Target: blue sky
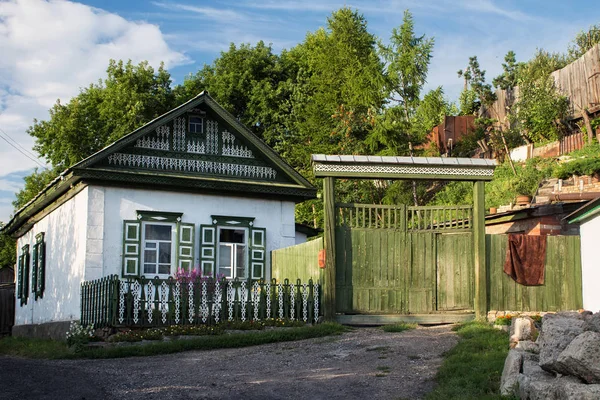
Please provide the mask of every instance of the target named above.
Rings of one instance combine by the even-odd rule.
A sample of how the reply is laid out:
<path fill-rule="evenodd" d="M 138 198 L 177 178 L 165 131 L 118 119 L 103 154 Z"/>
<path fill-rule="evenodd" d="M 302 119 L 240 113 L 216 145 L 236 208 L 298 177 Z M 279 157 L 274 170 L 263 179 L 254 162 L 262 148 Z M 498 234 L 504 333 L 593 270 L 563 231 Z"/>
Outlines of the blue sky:
<path fill-rule="evenodd" d="M 34 119 L 48 118 L 47 111 L 58 98 L 65 102 L 83 87 L 103 77 L 109 59 L 149 60 L 154 67 L 164 60 L 176 83 L 181 83 L 186 75 L 197 71 L 205 63 L 210 63 L 232 43 L 255 43 L 260 40 L 271 44 L 277 52 L 301 42 L 307 33 L 325 25 L 327 16 L 344 5 L 357 9 L 366 17 L 370 31 L 386 41 L 392 29 L 400 25 L 404 9 L 410 9 L 415 18 L 416 32 L 435 38 L 436 43 L 427 86 L 428 90 L 442 84 L 448 98 L 454 101 L 463 85 L 455 72 L 466 65 L 469 56 L 477 55 L 489 81 L 500 72 L 503 58 L 508 50 L 515 50 L 518 60 L 527 60 L 538 47 L 553 51 L 566 51 L 568 44 L 578 31 L 600 22 L 600 13 L 593 1 L 549 1 L 438 0 L 279 1 L 263 0 L 218 1 L 119 0 L 74 2 L 34 0 L 0 0 L 0 135 L 8 135 L 26 149 L 32 149 L 33 141 L 25 132 Z M 7 221 L 12 210 L 10 203 L 22 183 L 22 178 L 37 164 L 0 139 L 0 221 Z"/>

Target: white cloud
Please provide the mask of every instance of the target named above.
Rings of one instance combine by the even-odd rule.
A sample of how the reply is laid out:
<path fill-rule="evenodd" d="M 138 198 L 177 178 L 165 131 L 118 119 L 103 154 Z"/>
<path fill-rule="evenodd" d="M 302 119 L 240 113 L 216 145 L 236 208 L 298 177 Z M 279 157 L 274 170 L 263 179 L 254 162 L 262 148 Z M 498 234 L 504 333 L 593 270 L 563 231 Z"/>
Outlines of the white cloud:
<path fill-rule="evenodd" d="M 187 62 L 186 55 L 171 49 L 159 27 L 142 21 L 129 21 L 118 15 L 85 5 L 68 1 L 18 0 L 0 1 L 0 128 L 23 147 L 31 149 L 33 141 L 25 132 L 34 119 L 47 119 L 47 111 L 59 97 L 65 103 L 81 89 L 105 76 L 105 72 L 109 59 L 130 59 L 135 63 L 146 60 L 155 67 L 163 60 L 167 68 Z M 3 141 L 0 145 L 0 175 L 38 166 Z M 6 213 L 3 206 L 0 220 L 6 219 Z"/>

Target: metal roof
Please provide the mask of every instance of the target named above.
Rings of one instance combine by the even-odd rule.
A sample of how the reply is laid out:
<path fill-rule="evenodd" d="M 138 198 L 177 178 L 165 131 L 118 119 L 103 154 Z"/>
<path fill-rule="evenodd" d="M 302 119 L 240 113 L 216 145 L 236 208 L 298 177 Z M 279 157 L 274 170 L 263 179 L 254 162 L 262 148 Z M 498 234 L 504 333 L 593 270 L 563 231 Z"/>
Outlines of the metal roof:
<path fill-rule="evenodd" d="M 495 168 L 498 164 L 496 160 L 488 159 L 448 157 L 426 157 L 384 156 L 347 155 L 335 155 L 313 154 L 312 161 L 318 163 L 349 163 L 372 164 L 386 164 L 409 165 L 451 166 L 488 167 Z"/>

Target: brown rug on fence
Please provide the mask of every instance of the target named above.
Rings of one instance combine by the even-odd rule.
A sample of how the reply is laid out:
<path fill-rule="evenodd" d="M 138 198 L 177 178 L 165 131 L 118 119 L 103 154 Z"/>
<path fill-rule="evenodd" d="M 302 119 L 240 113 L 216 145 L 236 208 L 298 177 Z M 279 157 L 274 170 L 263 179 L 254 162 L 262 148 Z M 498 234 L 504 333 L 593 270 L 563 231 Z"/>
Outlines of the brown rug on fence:
<path fill-rule="evenodd" d="M 545 260 L 546 252 L 546 236 L 532 236 L 520 234 L 508 234 L 508 244 L 504 268 L 504 272 L 513 278 L 517 283 L 528 286 L 544 285 Z"/>

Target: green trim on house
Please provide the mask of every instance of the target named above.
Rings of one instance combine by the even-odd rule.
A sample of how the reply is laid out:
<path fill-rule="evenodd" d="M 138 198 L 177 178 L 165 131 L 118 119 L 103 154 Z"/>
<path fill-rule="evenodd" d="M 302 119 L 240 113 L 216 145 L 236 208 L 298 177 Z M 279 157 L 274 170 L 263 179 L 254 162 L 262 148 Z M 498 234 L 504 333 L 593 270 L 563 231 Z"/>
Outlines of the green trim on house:
<path fill-rule="evenodd" d="M 600 198 L 592 200 L 587 203 L 572 213 L 568 215 L 564 218 L 570 223 L 579 223 L 596 215 L 600 213 Z"/>
<path fill-rule="evenodd" d="M 179 212 L 168 212 L 156 211 L 140 210 L 136 210 L 138 220 L 143 221 L 168 222 L 177 222 L 181 221 L 183 213 Z"/>
<path fill-rule="evenodd" d="M 164 173 L 159 175 L 151 171 L 120 171 L 101 169 L 90 169 L 88 170 L 78 170 L 77 174 L 91 183 L 105 184 L 109 183 L 127 183 L 129 188 L 131 183 L 139 184 L 141 188 L 152 189 L 166 189 L 198 192 L 201 188 L 203 193 L 211 192 L 236 196 L 245 196 L 252 194 L 268 195 L 279 198 L 286 196 L 297 203 L 315 197 L 316 189 L 303 188 L 296 185 L 274 182 L 260 182 L 244 181 L 240 179 L 228 179 L 224 177 L 214 177 L 184 176 Z"/>
<path fill-rule="evenodd" d="M 255 218 L 253 217 L 236 217 L 216 215 L 211 215 L 212 224 L 220 226 L 230 226 L 249 227 L 253 226 Z"/>

